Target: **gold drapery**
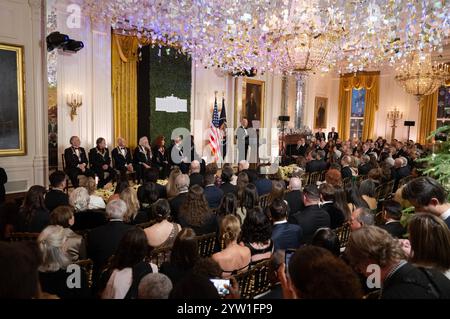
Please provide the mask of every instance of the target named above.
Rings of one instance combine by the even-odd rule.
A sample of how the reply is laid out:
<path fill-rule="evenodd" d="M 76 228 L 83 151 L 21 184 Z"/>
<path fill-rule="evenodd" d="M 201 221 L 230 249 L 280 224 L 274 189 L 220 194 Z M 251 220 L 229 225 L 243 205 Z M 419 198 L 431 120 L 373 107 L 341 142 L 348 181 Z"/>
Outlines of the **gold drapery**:
<path fill-rule="evenodd" d="M 366 89 L 364 121 L 362 140 L 366 140 L 374 137 L 373 135 L 375 123 L 375 116 L 379 106 L 379 72 L 363 72 L 365 73 L 350 74 L 341 76 L 340 83 L 338 107 L 339 107 L 339 112 L 338 131 L 341 135 L 343 140 L 349 139 L 350 131 L 351 103 L 353 89 Z"/>
<path fill-rule="evenodd" d="M 435 93 L 423 97 L 419 104 L 419 121 L 420 121 L 418 137 L 418 143 L 424 145 L 428 143 L 427 138 L 432 131 L 436 130 L 437 120 L 438 96 L 439 89 Z"/>
<path fill-rule="evenodd" d="M 114 121 L 114 137 L 124 137 L 128 142 L 130 147 L 133 148 L 137 145 L 137 72 L 138 50 L 138 42 L 136 37 L 124 36 L 113 34 L 112 37 L 112 89 Z"/>

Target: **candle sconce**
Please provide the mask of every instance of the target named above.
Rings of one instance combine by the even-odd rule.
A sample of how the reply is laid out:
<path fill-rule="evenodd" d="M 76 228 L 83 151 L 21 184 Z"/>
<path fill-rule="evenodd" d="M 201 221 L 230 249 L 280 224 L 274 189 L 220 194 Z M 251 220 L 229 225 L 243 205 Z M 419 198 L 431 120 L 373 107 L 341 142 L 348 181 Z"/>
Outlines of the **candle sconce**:
<path fill-rule="evenodd" d="M 83 103 L 82 100 L 82 95 L 77 93 L 72 93 L 67 95 L 67 105 L 71 108 L 71 112 L 70 114 L 72 122 L 77 114 L 77 108 L 81 107 Z"/>

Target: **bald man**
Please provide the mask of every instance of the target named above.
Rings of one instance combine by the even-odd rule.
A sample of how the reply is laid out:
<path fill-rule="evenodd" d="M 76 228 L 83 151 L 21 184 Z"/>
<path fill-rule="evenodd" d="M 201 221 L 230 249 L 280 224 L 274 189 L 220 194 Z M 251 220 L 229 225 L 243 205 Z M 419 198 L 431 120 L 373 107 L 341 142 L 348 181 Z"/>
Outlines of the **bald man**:
<path fill-rule="evenodd" d="M 128 172 L 126 171 L 132 172 L 134 168 L 133 169 L 132 160 L 132 156 L 130 150 L 127 146 L 126 140 L 124 138 L 120 137 L 117 140 L 117 144 L 118 146 L 112 150 L 113 168 L 121 172 Z"/>
<path fill-rule="evenodd" d="M 190 181 L 190 186 L 197 185 L 204 187 L 204 179 L 203 175 L 199 172 L 201 171 L 201 166 L 199 161 L 195 160 L 191 162 L 190 169 L 190 177 L 189 175 Z"/>
<path fill-rule="evenodd" d="M 301 190 L 302 188 L 302 183 L 299 177 L 291 177 L 289 185 L 289 189 L 290 191 L 286 193 L 285 198 L 285 199 L 288 204 L 290 214 L 294 214 L 304 209 L 303 196 L 303 194 Z"/>

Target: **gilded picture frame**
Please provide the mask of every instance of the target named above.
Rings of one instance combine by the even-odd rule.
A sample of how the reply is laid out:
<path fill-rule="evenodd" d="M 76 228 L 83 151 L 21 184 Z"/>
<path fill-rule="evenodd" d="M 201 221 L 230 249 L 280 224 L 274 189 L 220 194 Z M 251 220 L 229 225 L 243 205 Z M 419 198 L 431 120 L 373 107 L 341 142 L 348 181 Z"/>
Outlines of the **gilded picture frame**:
<path fill-rule="evenodd" d="M 5 44 L 0 43 L 0 136 L 0 157 L 21 156 L 26 156 L 26 131 L 24 73 L 24 46 Z"/>
<path fill-rule="evenodd" d="M 259 121 L 260 128 L 264 128 L 264 120 L 265 98 L 265 82 L 263 81 L 245 78 L 244 77 L 242 88 L 242 106 L 241 117 L 245 117 L 248 119 L 249 127 L 253 127 L 252 121 Z"/>
<path fill-rule="evenodd" d="M 314 116 L 314 129 L 321 129 L 319 128 L 326 129 L 327 127 L 328 103 L 328 98 L 324 97 L 316 97 L 315 99 Z"/>

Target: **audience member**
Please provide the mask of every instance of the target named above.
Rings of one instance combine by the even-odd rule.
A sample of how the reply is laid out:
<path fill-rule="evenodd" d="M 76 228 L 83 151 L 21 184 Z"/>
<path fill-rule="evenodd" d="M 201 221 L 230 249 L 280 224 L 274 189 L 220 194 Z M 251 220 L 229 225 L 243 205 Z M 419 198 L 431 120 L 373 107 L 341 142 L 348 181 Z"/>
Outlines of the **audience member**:
<path fill-rule="evenodd" d="M 165 275 L 160 273 L 150 273 L 143 277 L 140 282 L 138 288 L 138 299 L 168 299 L 173 287 L 172 283 L 169 278 Z"/>
<path fill-rule="evenodd" d="M 61 171 L 55 171 L 49 176 L 51 188 L 46 194 L 45 197 L 45 206 L 51 213 L 56 207 L 70 204 L 69 201 L 68 195 L 64 192 L 66 187 L 66 174 Z"/>
<path fill-rule="evenodd" d="M 49 212 L 45 206 L 44 197 L 46 190 L 43 186 L 39 186 L 35 185 L 37 186 L 32 186 L 26 194 L 22 205 L 19 210 L 18 219 L 15 231 L 20 232 L 31 232 L 38 233 L 42 231 L 49 223 Z"/>
<path fill-rule="evenodd" d="M 392 200 L 388 200 L 383 202 L 383 209 L 382 216 L 385 224 L 379 227 L 384 229 L 394 237 L 399 239 L 403 238 L 406 233 L 406 229 L 402 225 L 400 222 L 402 215 L 402 206 L 397 202 Z"/>
<path fill-rule="evenodd" d="M 152 212 L 152 218 L 157 222 L 144 230 L 148 241 L 148 245 L 154 248 L 161 248 L 172 247 L 176 238 L 178 234 L 181 230 L 181 226 L 176 223 L 170 222 L 171 218 L 171 212 L 169 202 L 165 199 L 159 199 L 153 204 L 151 208 Z"/>
<path fill-rule="evenodd" d="M 303 230 L 299 225 L 293 224 L 288 223 L 287 218 L 287 210 L 288 208 L 286 204 L 283 200 L 278 199 L 273 202 L 266 210 L 267 214 L 271 219 L 273 224 L 272 231 L 272 239 L 274 246 L 274 250 L 297 249 L 300 245 L 303 235 Z"/>

